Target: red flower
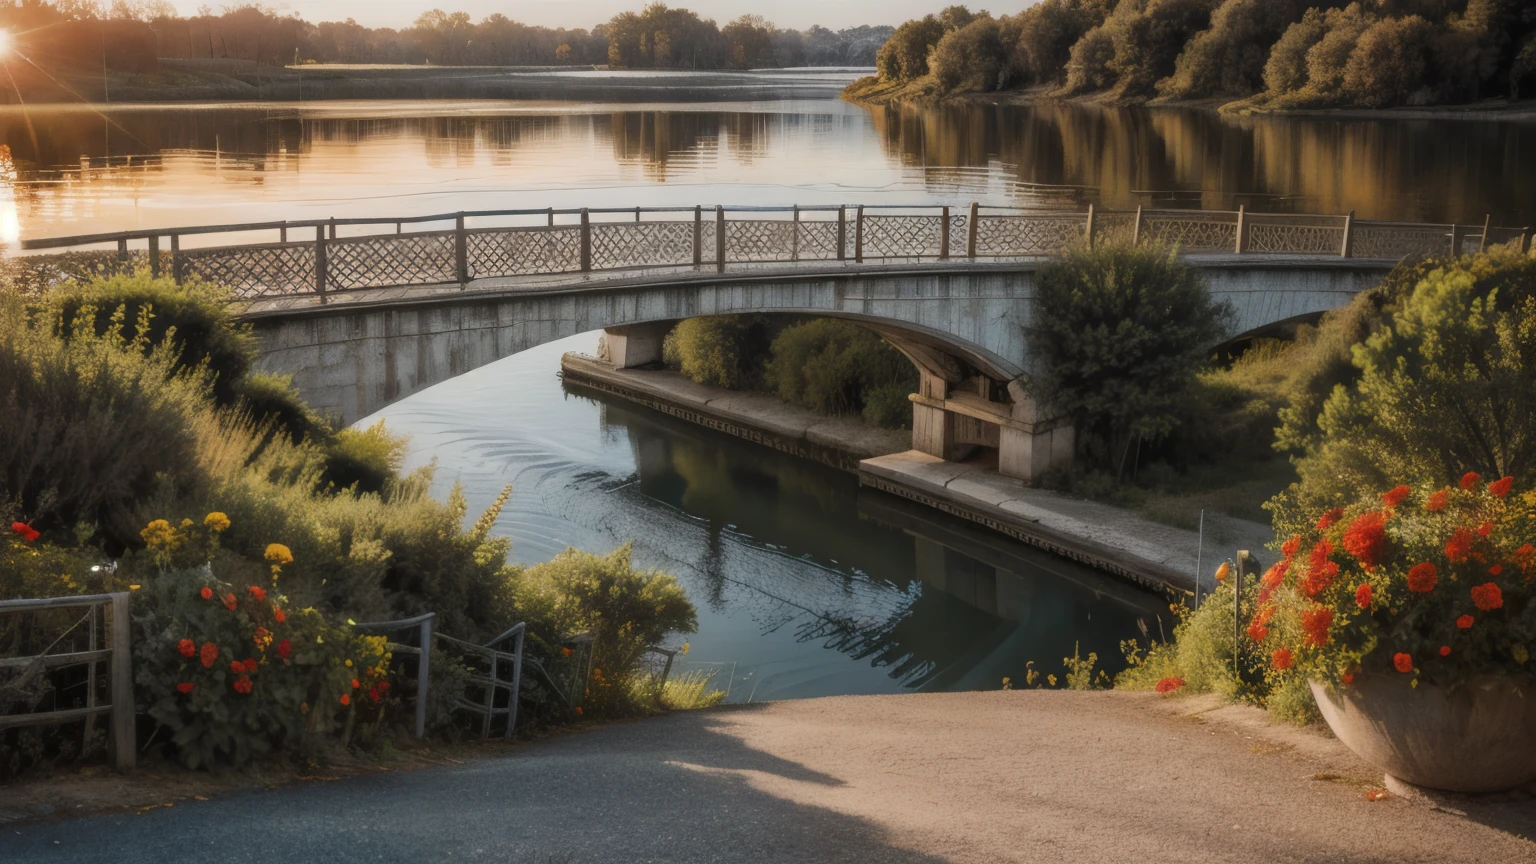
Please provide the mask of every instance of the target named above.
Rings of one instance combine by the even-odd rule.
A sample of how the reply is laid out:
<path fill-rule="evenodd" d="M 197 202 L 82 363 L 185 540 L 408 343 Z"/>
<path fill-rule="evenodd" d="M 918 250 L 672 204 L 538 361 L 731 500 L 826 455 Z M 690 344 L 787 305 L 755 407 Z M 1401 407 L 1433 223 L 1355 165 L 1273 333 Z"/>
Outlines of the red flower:
<path fill-rule="evenodd" d="M 277 653 L 281 658 L 286 659 L 290 656 L 291 650 L 290 640 L 284 639 L 277 644 Z"/>
<path fill-rule="evenodd" d="M 202 665 L 206 668 L 211 668 L 218 657 L 219 653 L 218 647 L 213 642 L 206 642 L 201 646 L 200 653 L 200 658 Z"/>
<path fill-rule="evenodd" d="M 191 639 L 183 638 L 178 643 L 177 649 L 183 657 L 190 659 L 197 655 L 197 648 L 195 644 Z"/>
<path fill-rule="evenodd" d="M 264 589 L 258 586 L 249 586 L 249 592 L 254 599 L 259 602 L 266 600 L 266 593 Z"/>
<path fill-rule="evenodd" d="M 1502 573 L 1502 565 L 1495 564 L 1495 565 L 1489 568 L 1488 571 L 1490 575 L 1497 576 Z"/>
<path fill-rule="evenodd" d="M 1353 666 L 1342 674 L 1342 682 L 1345 686 L 1352 684 L 1355 677 L 1358 672 L 1358 666 Z"/>
<path fill-rule="evenodd" d="M 1440 512 L 1449 504 L 1449 491 L 1446 489 L 1441 489 L 1430 494 L 1427 498 L 1424 505 L 1425 510 L 1432 512 Z"/>
<path fill-rule="evenodd" d="M 236 675 L 242 675 L 245 671 L 245 666 L 243 661 L 235 660 L 230 665 L 231 672 Z"/>
<path fill-rule="evenodd" d="M 370 688 L 369 693 L 371 701 L 377 703 L 380 699 L 380 692 L 377 686 Z"/>
<path fill-rule="evenodd" d="M 1456 529 L 1452 536 L 1445 545 L 1444 551 L 1448 559 L 1455 563 L 1466 561 L 1470 555 L 1475 539 L 1471 531 L 1463 527 Z"/>
<path fill-rule="evenodd" d="M 1460 486 L 1463 490 L 1470 491 L 1478 486 L 1481 481 L 1481 475 L 1475 472 L 1468 472 L 1460 479 Z"/>
<path fill-rule="evenodd" d="M 1450 646 L 1446 645 L 1440 647 L 1440 655 L 1443 657 L 1449 656 L 1451 652 Z"/>
<path fill-rule="evenodd" d="M 1294 535 L 1284 542 L 1281 547 L 1282 553 L 1287 560 L 1293 558 L 1299 550 L 1302 540 L 1301 535 Z"/>
<path fill-rule="evenodd" d="M 353 689 L 357 689 L 361 686 L 359 680 L 354 678 L 351 683 Z"/>
<path fill-rule="evenodd" d="M 253 689 L 253 683 L 251 679 L 244 675 L 242 675 L 233 682 L 233 688 L 238 692 L 242 694 L 250 694 Z"/>
<path fill-rule="evenodd" d="M 1410 654 L 1400 652 L 1393 655 L 1393 662 L 1394 668 L 1401 673 L 1408 673 L 1412 671 L 1413 667 L 1413 660 Z"/>
<path fill-rule="evenodd" d="M 1494 522 L 1484 522 L 1477 530 L 1478 537 L 1487 538 L 1494 529 Z"/>
<path fill-rule="evenodd" d="M 176 687 L 177 691 L 183 695 L 187 695 L 193 692 L 195 684 L 188 682 L 181 682 Z"/>
<path fill-rule="evenodd" d="M 1368 511 L 1355 518 L 1345 531 L 1341 539 L 1344 549 L 1359 560 L 1364 567 L 1368 570 L 1382 562 L 1387 542 L 1385 531 L 1386 514 L 1376 511 Z"/>
<path fill-rule="evenodd" d="M 1358 607 L 1364 610 L 1368 610 L 1371 604 L 1373 591 L 1372 586 L 1368 583 L 1363 583 L 1357 587 L 1355 594 L 1355 601 Z"/>
<path fill-rule="evenodd" d="M 274 618 L 277 623 L 285 623 L 286 619 L 286 615 L 282 609 L 278 607 L 274 607 L 273 610 Z"/>
<path fill-rule="evenodd" d="M 1456 626 L 1460 629 L 1470 629 L 1475 622 L 1474 617 L 1469 614 L 1464 614 L 1456 619 Z"/>
<path fill-rule="evenodd" d="M 28 525 L 18 521 L 12 523 L 11 528 L 14 532 L 20 535 L 25 542 L 30 543 L 35 542 L 40 536 L 40 532 Z"/>
<path fill-rule="evenodd" d="M 1164 694 L 1176 691 L 1184 686 L 1186 682 L 1182 677 L 1173 676 L 1164 678 L 1158 681 L 1154 688 L 1157 693 Z"/>
<path fill-rule="evenodd" d="M 1474 604 L 1480 611 L 1490 612 L 1503 607 L 1502 591 L 1497 584 L 1491 581 L 1482 585 L 1474 586 L 1469 589 Z"/>
<path fill-rule="evenodd" d="M 1386 506 L 1390 508 L 1396 508 L 1411 495 L 1411 487 L 1404 485 L 1400 485 L 1383 494 L 1382 499 Z"/>
<path fill-rule="evenodd" d="M 1514 480 L 1513 476 L 1506 476 L 1490 483 L 1487 488 L 1490 495 L 1500 498 L 1505 497 L 1511 490 Z"/>
<path fill-rule="evenodd" d="M 1294 664 L 1294 656 L 1293 651 L 1289 648 L 1282 648 L 1273 652 L 1271 656 L 1272 666 L 1277 670 L 1283 671 L 1291 668 Z"/>
<path fill-rule="evenodd" d="M 213 592 L 211 588 L 204 586 L 199 593 L 202 600 L 210 600 L 213 596 Z"/>
<path fill-rule="evenodd" d="M 1264 588 L 1274 589 L 1282 584 L 1289 568 L 1289 560 L 1282 559 L 1270 567 L 1262 577 L 1261 583 Z"/>
<path fill-rule="evenodd" d="M 1529 574 L 1536 562 L 1536 547 L 1527 542 L 1514 552 L 1517 564 L 1523 573 Z"/>
<path fill-rule="evenodd" d="M 223 599 L 223 604 L 228 610 L 232 611 L 236 609 L 237 603 L 237 599 L 234 593 L 227 593 Z"/>
<path fill-rule="evenodd" d="M 246 672 L 256 672 L 259 666 L 258 661 L 254 658 L 247 658 L 245 661 Z"/>
<path fill-rule="evenodd" d="M 1337 522 L 1343 515 L 1343 508 L 1333 508 L 1323 513 L 1316 524 L 1317 531 L 1325 531 Z"/>
<path fill-rule="evenodd" d="M 1304 644 L 1310 647 L 1322 647 L 1330 641 L 1330 632 L 1334 614 L 1332 609 L 1325 607 L 1319 607 L 1303 612 L 1301 618 L 1302 628 L 1307 635 Z"/>
<path fill-rule="evenodd" d="M 1407 575 L 1407 586 L 1410 591 L 1417 593 L 1429 593 L 1437 586 L 1437 569 L 1433 563 L 1424 562 L 1412 566 Z"/>
<path fill-rule="evenodd" d="M 346 706 L 350 705 L 351 701 L 349 694 L 343 694 L 339 701 L 341 705 Z"/>
<path fill-rule="evenodd" d="M 1332 584 L 1339 570 L 1339 564 L 1328 559 L 1333 550 L 1332 545 L 1326 539 L 1318 541 L 1311 551 L 1308 572 L 1300 587 L 1310 597 L 1315 597 Z"/>
<path fill-rule="evenodd" d="M 1265 640 L 1270 632 L 1267 627 L 1255 621 L 1247 628 L 1246 632 L 1253 641 L 1257 642 L 1261 642 Z"/>

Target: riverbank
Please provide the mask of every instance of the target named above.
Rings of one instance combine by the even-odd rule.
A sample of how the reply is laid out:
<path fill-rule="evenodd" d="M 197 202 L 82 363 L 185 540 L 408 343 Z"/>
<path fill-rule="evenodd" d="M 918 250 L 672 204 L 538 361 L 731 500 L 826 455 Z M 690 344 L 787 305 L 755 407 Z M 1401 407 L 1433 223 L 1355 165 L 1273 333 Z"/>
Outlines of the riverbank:
<path fill-rule="evenodd" d="M 1209 697 L 1169 698 L 1136 692 L 995 691 L 825 698 L 754 704 L 612 724 L 457 765 L 378 774 L 87 819 L 7 826 L 0 834 L 0 858 L 15 864 L 61 860 L 126 864 L 248 860 L 237 837 L 259 837 L 263 860 L 314 860 L 320 836 L 327 861 L 500 859 L 586 862 L 715 861 L 916 863 L 1046 861 L 1074 864 L 1128 861 L 1242 864 L 1279 861 L 1536 862 L 1536 811 L 1525 793 L 1467 799 L 1456 811 L 1429 808 L 1380 793 L 1381 777 L 1320 730 L 1275 726 L 1253 707 L 1219 705 Z M 337 829 L 338 814 L 367 829 Z"/>
<path fill-rule="evenodd" d="M 872 428 L 853 418 L 830 417 L 784 403 L 772 394 L 726 390 L 699 385 L 672 371 L 615 368 L 591 357 L 567 353 L 561 359 L 562 374 L 567 384 L 614 396 L 778 450 L 859 474 L 861 484 L 958 516 L 1026 544 L 1103 570 L 1140 586 L 1163 592 L 1194 592 L 1196 571 L 1211 570 L 1203 563 L 1231 557 L 1240 547 L 1263 556 L 1270 533 L 1266 525 L 1236 519 L 1210 518 L 1203 534 L 1153 522 L 1123 508 L 1034 488 L 998 474 L 994 466 L 981 463 L 952 463 L 910 450 L 910 432 Z M 1209 576 L 1202 576 L 1201 593 L 1212 588 Z"/>

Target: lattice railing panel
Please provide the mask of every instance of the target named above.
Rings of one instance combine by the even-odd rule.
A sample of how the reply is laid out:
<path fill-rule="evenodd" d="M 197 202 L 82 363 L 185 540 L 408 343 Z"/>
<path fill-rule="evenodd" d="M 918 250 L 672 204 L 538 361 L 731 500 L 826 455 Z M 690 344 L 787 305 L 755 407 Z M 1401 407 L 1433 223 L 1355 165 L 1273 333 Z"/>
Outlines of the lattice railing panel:
<path fill-rule="evenodd" d="M 796 250 L 796 223 L 789 220 L 726 220 L 726 262 L 753 262 L 790 261 Z"/>
<path fill-rule="evenodd" d="M 635 267 L 689 264 L 693 262 L 694 245 L 693 234 L 694 222 L 690 220 L 625 223 L 599 223 L 591 225 L 592 265 L 593 269 L 614 269 Z"/>
<path fill-rule="evenodd" d="M 338 289 L 435 284 L 458 281 L 454 233 L 450 232 L 419 233 L 353 238 L 327 241 L 327 280 L 329 288 Z"/>
<path fill-rule="evenodd" d="M 701 225 L 700 243 L 701 247 L 701 263 L 716 263 L 716 223 L 712 220 L 705 220 Z"/>
<path fill-rule="evenodd" d="M 874 216 L 866 215 L 863 219 L 863 254 L 865 258 L 891 258 L 941 255 L 944 225 L 942 216 Z"/>
<path fill-rule="evenodd" d="M 1129 245 L 1133 238 L 1136 218 L 1134 213 L 1100 213 L 1095 215 L 1094 236 L 1096 244 L 1110 244 Z"/>
<path fill-rule="evenodd" d="M 197 278 L 226 287 L 243 299 L 314 292 L 315 286 L 314 242 L 244 246 L 181 250 L 179 268 L 183 279 Z"/>
<path fill-rule="evenodd" d="M 977 226 L 977 256 L 1009 257 L 1056 254 L 1085 241 L 1086 217 L 1004 216 L 979 216 Z"/>
<path fill-rule="evenodd" d="M 801 221 L 797 226 L 798 238 L 797 256 L 799 260 L 835 260 L 839 258 L 838 237 L 838 225 L 836 221 L 820 220 L 822 221 Z"/>
<path fill-rule="evenodd" d="M 1236 222 L 1208 218 L 1168 216 L 1143 216 L 1142 243 L 1153 242 L 1176 247 L 1185 252 L 1236 252 Z"/>
<path fill-rule="evenodd" d="M 580 270 L 580 229 L 576 227 L 555 227 L 493 230 L 470 232 L 465 240 L 470 278 L 475 278 L 571 272 Z"/>
<path fill-rule="evenodd" d="M 25 294 L 40 295 L 47 290 L 68 282 L 81 281 L 133 271 L 142 267 L 148 268 L 148 254 L 142 251 L 131 251 L 125 254 L 114 250 L 100 250 L 26 256 L 5 259 L 4 264 L 16 288 Z M 169 256 L 162 257 L 162 266 L 169 267 Z"/>
<path fill-rule="evenodd" d="M 1293 254 L 1314 254 L 1318 255 L 1339 254 L 1342 248 L 1344 230 L 1342 224 L 1336 226 L 1255 222 L 1247 226 L 1248 237 L 1245 251 L 1254 253 Z"/>
<path fill-rule="evenodd" d="M 1353 228 L 1352 257 L 1361 258 L 1394 259 L 1446 254 L 1450 247 L 1450 228 L 1446 226 L 1376 226 L 1357 223 Z"/>

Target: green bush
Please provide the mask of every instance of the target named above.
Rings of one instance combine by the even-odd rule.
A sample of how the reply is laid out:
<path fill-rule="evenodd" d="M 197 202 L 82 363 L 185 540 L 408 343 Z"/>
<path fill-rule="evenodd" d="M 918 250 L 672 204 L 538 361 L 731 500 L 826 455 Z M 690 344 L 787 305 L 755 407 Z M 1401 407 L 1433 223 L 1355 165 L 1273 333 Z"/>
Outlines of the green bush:
<path fill-rule="evenodd" d="M 1008 80 L 1011 47 L 1004 43 L 1000 23 L 987 14 L 974 19 L 962 27 L 949 31 L 939 40 L 928 59 L 930 71 L 941 90 L 948 92 L 963 91 L 989 92 L 1005 86 Z"/>
<path fill-rule="evenodd" d="M 944 34 L 944 27 L 935 16 L 929 15 L 919 19 L 910 20 L 900 25 L 876 54 L 876 68 L 881 79 L 896 82 L 908 82 L 927 75 L 929 71 L 928 56 Z"/>
<path fill-rule="evenodd" d="M 663 343 L 663 362 L 697 383 L 733 389 L 747 389 L 757 385 L 761 378 L 761 361 L 772 339 L 767 322 L 760 315 L 728 315 L 724 316 L 703 316 L 684 320 L 674 327 Z"/>
<path fill-rule="evenodd" d="M 1015 45 L 1021 57 L 1017 64 L 1023 68 L 1020 83 L 1061 84 L 1065 82 L 1074 47 L 1085 34 L 1102 24 L 1114 5 L 1113 0 L 1045 0 L 1028 8 L 1016 16 L 1019 34 Z"/>
<path fill-rule="evenodd" d="M 328 488 L 365 493 L 384 493 L 403 465 L 409 438 L 388 433 L 383 420 L 363 431 L 347 429 L 338 430 L 327 444 L 325 455 L 325 467 L 320 481 Z"/>
<path fill-rule="evenodd" d="M 816 319 L 787 327 L 774 339 L 764 377 L 767 383 L 783 400 L 829 414 L 861 414 L 870 406 L 870 397 L 879 391 L 878 404 L 869 416 L 886 421 L 882 425 L 910 423 L 910 405 L 904 404 L 905 414 L 894 408 L 898 398 L 906 404 L 906 394 L 915 391 L 918 377 L 912 363 L 894 347 L 864 327 L 837 319 Z"/>
<path fill-rule="evenodd" d="M 1263 83 L 1268 90 L 1277 94 L 1297 91 L 1306 85 L 1308 78 L 1308 53 L 1324 36 L 1328 31 L 1324 10 L 1310 7 L 1299 20 L 1288 27 L 1273 46 L 1266 61 L 1263 74 Z"/>
<path fill-rule="evenodd" d="M 260 427 L 270 423 L 281 430 L 295 443 L 308 439 L 318 441 L 328 438 L 331 434 L 331 427 L 313 412 L 292 386 L 291 377 L 265 373 L 251 373 L 242 380 L 239 387 L 239 405 Z"/>
<path fill-rule="evenodd" d="M 1212 14 L 1209 28 L 1196 34 L 1178 56 L 1172 76 L 1158 84 L 1158 93 L 1176 98 L 1202 98 L 1219 95 L 1247 96 L 1264 88 L 1266 62 L 1271 57 L 1270 48 L 1306 10 L 1311 0 L 1225 0 Z"/>

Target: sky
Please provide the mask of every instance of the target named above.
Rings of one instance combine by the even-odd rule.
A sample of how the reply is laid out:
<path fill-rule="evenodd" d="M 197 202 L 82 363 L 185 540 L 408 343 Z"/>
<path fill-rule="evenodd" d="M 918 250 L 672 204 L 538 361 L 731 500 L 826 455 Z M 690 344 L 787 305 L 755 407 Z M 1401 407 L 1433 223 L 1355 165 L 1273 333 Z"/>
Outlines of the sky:
<path fill-rule="evenodd" d="M 310 22 L 354 19 L 360 24 L 373 27 L 406 27 L 423 12 L 433 8 L 467 12 L 476 20 L 498 12 L 525 24 L 587 29 L 621 12 L 641 9 L 648 0 L 278 0 L 262 4 L 283 13 L 296 12 Z M 760 14 L 779 27 L 801 30 L 816 24 L 836 29 L 865 24 L 895 24 L 936 11 L 955 0 L 677 0 L 667 5 L 687 8 L 722 24 L 743 14 Z M 1013 14 L 1034 0 L 1006 0 L 1002 2 L 971 3 L 972 9 L 987 8 L 995 14 Z M 194 15 L 202 4 L 218 9 L 225 4 L 212 0 L 171 0 L 182 15 Z"/>

